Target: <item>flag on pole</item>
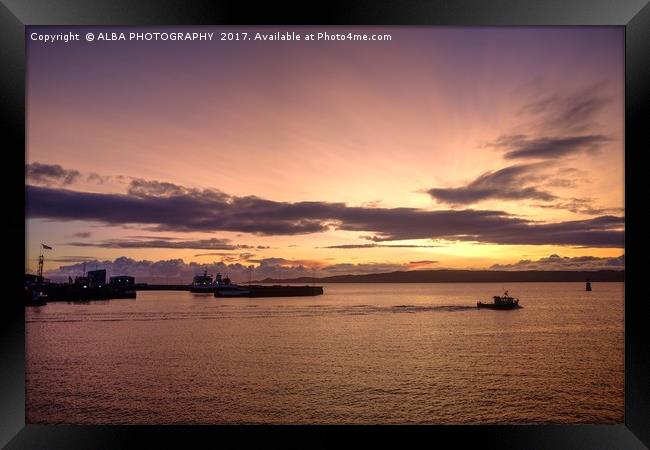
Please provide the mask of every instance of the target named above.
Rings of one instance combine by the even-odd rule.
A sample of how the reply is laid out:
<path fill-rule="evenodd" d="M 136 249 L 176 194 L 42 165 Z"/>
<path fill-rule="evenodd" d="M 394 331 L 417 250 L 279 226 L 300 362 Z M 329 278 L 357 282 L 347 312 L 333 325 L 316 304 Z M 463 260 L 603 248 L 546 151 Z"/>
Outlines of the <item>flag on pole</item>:
<path fill-rule="evenodd" d="M 45 244 L 41 244 L 44 249 L 52 250 L 52 247 L 49 246 Z"/>

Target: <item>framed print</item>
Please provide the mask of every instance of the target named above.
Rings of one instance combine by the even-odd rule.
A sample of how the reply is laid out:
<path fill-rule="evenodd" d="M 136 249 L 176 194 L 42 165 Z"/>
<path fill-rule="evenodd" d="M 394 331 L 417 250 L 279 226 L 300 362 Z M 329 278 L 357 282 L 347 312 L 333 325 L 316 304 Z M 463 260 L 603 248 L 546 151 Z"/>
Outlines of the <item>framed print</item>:
<path fill-rule="evenodd" d="M 160 442 L 169 446 L 231 437 L 244 442 L 256 437 L 335 443 L 352 435 L 399 443 L 411 437 L 501 448 L 643 448 L 649 444 L 648 357 L 642 252 L 647 246 L 647 217 L 639 206 L 644 177 L 638 159 L 649 138 L 640 117 L 647 110 L 649 6 L 644 2 L 470 2 L 345 2 L 301 7 L 201 2 L 75 2 L 4 2 L 2 9 L 3 102 L 6 107 L 8 240 L 25 265 L 5 302 L 2 443 L 9 448 L 120 448 Z"/>

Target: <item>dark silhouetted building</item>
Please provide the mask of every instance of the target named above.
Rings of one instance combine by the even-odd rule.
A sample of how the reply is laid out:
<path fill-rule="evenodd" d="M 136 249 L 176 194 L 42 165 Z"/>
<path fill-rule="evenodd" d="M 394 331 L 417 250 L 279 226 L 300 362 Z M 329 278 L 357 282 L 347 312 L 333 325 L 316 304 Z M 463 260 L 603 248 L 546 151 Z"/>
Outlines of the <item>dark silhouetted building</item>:
<path fill-rule="evenodd" d="M 109 284 L 113 287 L 117 288 L 121 288 L 134 287 L 135 285 L 135 278 L 131 276 L 114 276 L 109 278 Z"/>
<path fill-rule="evenodd" d="M 88 286 L 92 288 L 103 287 L 106 283 L 106 272 L 105 268 L 100 270 L 87 271 Z"/>

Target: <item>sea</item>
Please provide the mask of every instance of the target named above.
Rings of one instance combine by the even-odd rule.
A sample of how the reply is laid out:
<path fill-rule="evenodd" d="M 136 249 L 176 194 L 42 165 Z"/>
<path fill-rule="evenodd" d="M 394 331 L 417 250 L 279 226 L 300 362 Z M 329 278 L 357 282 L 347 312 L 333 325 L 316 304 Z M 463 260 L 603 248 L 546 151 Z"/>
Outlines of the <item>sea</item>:
<path fill-rule="evenodd" d="M 179 291 L 138 291 L 137 298 L 80 303 L 54 302 L 38 307 L 26 307 L 26 423 L 69 424 L 548 424 L 619 424 L 624 422 L 624 283 L 593 283 L 593 290 L 586 293 L 584 283 L 532 283 L 324 284 L 324 295 L 314 297 L 230 299 Z M 507 289 L 524 308 L 507 311 L 476 309 L 476 301 L 489 301 Z"/>

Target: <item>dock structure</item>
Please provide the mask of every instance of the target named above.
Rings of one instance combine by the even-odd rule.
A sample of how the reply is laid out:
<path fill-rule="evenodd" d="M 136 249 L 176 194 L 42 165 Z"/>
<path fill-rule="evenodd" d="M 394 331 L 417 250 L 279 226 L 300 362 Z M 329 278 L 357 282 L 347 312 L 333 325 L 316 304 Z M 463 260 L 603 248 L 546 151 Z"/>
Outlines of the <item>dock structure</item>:
<path fill-rule="evenodd" d="M 162 291 L 166 290 L 171 291 L 190 291 L 190 285 L 186 284 L 155 284 L 139 283 L 135 283 L 135 291 Z"/>
<path fill-rule="evenodd" d="M 138 291 L 191 291 L 192 284 L 159 284 L 135 283 L 134 277 L 128 276 L 113 276 L 106 284 L 106 270 L 94 270 L 70 280 L 66 283 L 53 283 L 37 275 L 25 274 L 25 291 L 26 305 L 42 305 L 47 302 L 62 301 L 91 301 L 117 299 L 135 299 Z M 283 297 L 314 296 L 323 294 L 323 287 L 310 285 L 246 285 L 228 284 L 214 289 L 214 297 Z"/>
<path fill-rule="evenodd" d="M 295 297 L 323 295 L 324 291 L 322 286 L 312 286 L 306 285 L 302 286 L 288 285 L 239 285 L 215 290 L 214 296 L 217 297 Z"/>
<path fill-rule="evenodd" d="M 82 301 L 136 298 L 135 281 L 133 277 L 124 276 L 112 277 L 106 284 L 106 270 L 88 271 L 82 276 L 77 276 L 73 281 L 70 276 L 67 283 L 53 283 L 41 276 L 25 275 L 25 295 L 31 304 L 36 297 L 42 303 L 56 301 Z"/>

